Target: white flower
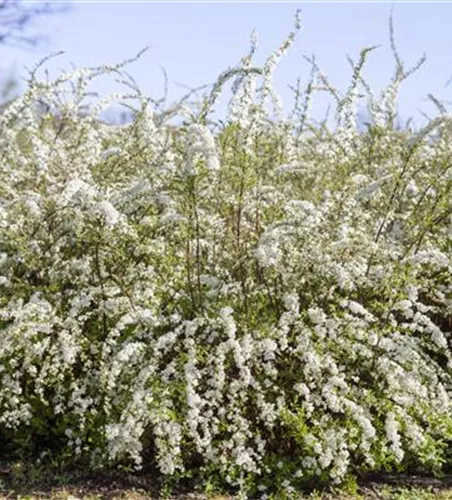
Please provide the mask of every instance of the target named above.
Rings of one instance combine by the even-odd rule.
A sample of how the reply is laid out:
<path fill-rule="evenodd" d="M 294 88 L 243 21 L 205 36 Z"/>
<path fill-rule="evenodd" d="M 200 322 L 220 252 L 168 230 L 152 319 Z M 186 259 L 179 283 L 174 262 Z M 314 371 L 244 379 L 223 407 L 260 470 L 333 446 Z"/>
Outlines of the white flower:
<path fill-rule="evenodd" d="M 75 196 L 77 196 L 83 199 L 91 199 L 95 197 L 97 192 L 96 188 L 93 186 L 80 179 L 74 179 L 69 181 L 61 194 L 61 199 L 67 202 L 71 201 Z"/>
<path fill-rule="evenodd" d="M 188 175 L 193 175 L 197 173 L 196 168 L 196 162 L 197 158 L 202 157 L 205 159 L 208 170 L 213 171 L 220 169 L 220 164 L 213 136 L 207 127 L 199 124 L 191 124 L 187 131 L 187 161 L 185 167 L 185 173 Z"/>
<path fill-rule="evenodd" d="M 114 226 L 120 219 L 121 215 L 114 207 L 109 201 L 104 200 L 95 205 L 95 210 L 103 215 L 108 225 Z"/>
<path fill-rule="evenodd" d="M 285 294 L 283 298 L 285 308 L 289 311 L 291 311 L 298 312 L 299 306 L 299 301 L 298 297 L 296 293 L 292 293 L 290 294 Z"/>
<path fill-rule="evenodd" d="M 401 439 L 398 431 L 400 426 L 396 419 L 394 414 L 391 412 L 386 416 L 385 429 L 387 438 L 391 444 L 390 443 L 390 448 L 399 462 L 404 458 L 404 452 L 401 446 Z"/>
<path fill-rule="evenodd" d="M 121 148 L 117 147 L 112 147 L 105 150 L 103 151 L 101 155 L 101 157 L 104 161 L 105 160 L 112 156 L 116 156 L 120 154 L 121 150 Z"/>

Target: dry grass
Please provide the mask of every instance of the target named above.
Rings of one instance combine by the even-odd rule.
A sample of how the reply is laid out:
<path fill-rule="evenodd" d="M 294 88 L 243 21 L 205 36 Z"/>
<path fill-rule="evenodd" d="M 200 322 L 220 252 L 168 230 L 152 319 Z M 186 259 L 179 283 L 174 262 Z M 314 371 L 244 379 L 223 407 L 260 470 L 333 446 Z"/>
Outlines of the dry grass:
<path fill-rule="evenodd" d="M 38 500 L 42 499 L 61 500 L 155 500 L 159 497 L 138 489 L 112 490 L 92 490 L 81 488 L 59 487 L 49 490 L 32 492 L 28 494 L 5 493 L 0 495 L 0 500 Z M 452 490 L 437 491 L 433 489 L 411 488 L 394 488 L 388 486 L 378 489 L 366 489 L 356 494 L 323 494 L 313 493 L 309 495 L 300 495 L 299 500 L 307 499 L 314 500 L 452 500 Z M 183 495 L 167 497 L 172 500 L 233 500 L 233 496 L 219 495 L 208 496 L 197 494 Z"/>

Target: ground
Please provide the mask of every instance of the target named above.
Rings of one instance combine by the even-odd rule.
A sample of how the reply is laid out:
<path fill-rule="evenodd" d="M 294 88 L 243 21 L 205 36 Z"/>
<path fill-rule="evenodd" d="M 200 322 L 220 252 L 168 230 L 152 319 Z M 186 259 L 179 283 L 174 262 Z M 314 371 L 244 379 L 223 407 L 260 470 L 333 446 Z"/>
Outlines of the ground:
<path fill-rule="evenodd" d="M 0 485 L 0 499 L 31 500 L 43 499 L 60 500 L 111 500 L 115 499 L 134 500 L 155 499 L 159 498 L 153 477 L 145 476 L 123 475 L 105 475 L 72 477 L 67 476 L 55 477 L 53 481 L 39 482 L 33 482 L 16 480 L 11 483 L 7 477 Z M 309 495 L 299 496 L 300 500 L 304 499 L 321 500 L 452 500 L 452 476 L 441 479 L 411 475 L 379 475 L 370 477 L 361 483 L 357 493 L 353 494 L 334 492 L 314 492 Z M 166 498 L 174 500 L 232 500 L 233 496 L 223 495 L 206 495 L 193 492 L 182 492 Z"/>

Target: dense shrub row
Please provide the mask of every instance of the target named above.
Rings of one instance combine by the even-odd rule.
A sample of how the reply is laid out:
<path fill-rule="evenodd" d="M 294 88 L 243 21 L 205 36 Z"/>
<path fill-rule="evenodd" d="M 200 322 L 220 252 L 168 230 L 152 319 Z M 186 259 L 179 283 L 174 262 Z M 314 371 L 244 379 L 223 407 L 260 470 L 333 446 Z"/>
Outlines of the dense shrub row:
<path fill-rule="evenodd" d="M 251 65 L 255 44 L 236 68 L 226 71 L 199 106 L 167 106 L 142 96 L 130 81 L 127 96 L 111 96 L 85 108 L 87 86 L 93 78 L 106 73 L 121 74 L 121 66 L 78 70 L 50 82 L 32 73 L 28 90 L 0 116 L 0 448 L 12 457 L 39 456 L 43 451 L 98 465 L 154 463 L 163 474 L 177 479 L 196 472 L 207 483 L 239 486 L 246 494 L 288 493 L 315 480 L 340 482 L 359 471 L 416 467 L 437 471 L 452 463 L 447 451 L 452 439 L 451 389 L 452 247 L 452 122 L 444 110 L 421 131 L 394 127 L 398 88 L 408 74 L 397 56 L 395 77 L 378 98 L 373 97 L 361 73 L 369 49 L 362 51 L 349 88 L 342 93 L 333 88 L 312 60 L 312 78 L 304 91 L 297 90 L 294 112 L 283 114 L 271 83 L 273 71 L 295 36 L 296 29 L 260 69 Z M 336 123 L 315 125 L 308 113 L 314 92 L 328 90 L 336 104 Z M 123 99 L 135 105 L 133 122 L 122 126 L 105 126 L 98 115 L 111 101 Z M 216 122 L 211 114 L 220 91 L 232 80 L 232 96 L 227 118 Z M 371 122 L 360 132 L 356 124 L 356 107 L 364 90 Z M 182 125 L 170 126 L 173 117 L 184 119 Z"/>

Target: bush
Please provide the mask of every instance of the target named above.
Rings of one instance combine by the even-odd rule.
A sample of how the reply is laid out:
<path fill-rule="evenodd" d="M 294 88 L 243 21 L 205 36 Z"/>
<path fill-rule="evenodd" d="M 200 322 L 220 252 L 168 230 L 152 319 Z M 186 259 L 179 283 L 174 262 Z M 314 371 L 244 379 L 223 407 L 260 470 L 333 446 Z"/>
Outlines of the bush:
<path fill-rule="evenodd" d="M 355 123 L 360 88 L 368 89 L 361 71 L 369 49 L 365 49 L 353 69 L 352 84 L 343 94 L 334 89 L 312 60 L 312 78 L 304 92 L 297 91 L 294 113 L 278 115 L 278 99 L 270 83 L 276 63 L 289 47 L 299 27 L 298 19 L 294 31 L 260 69 L 251 65 L 255 46 L 236 68 L 226 71 L 198 106 L 187 106 L 187 100 L 161 111 L 161 102 L 146 98 L 128 81 L 129 96 L 110 96 L 86 108 L 86 87 L 92 79 L 105 73 L 121 75 L 122 65 L 77 70 L 49 82 L 32 73 L 28 90 L 0 116 L 0 442 L 11 457 L 38 456 L 44 452 L 97 466 L 156 464 L 161 473 L 177 480 L 196 472 L 204 483 L 239 486 L 242 492 L 290 491 L 313 482 L 341 482 L 365 470 L 420 467 L 438 472 L 452 460 L 446 453 L 452 437 L 451 390 L 452 269 L 451 248 L 452 123 L 444 112 L 419 131 L 394 127 L 397 91 L 408 74 L 397 56 L 395 77 L 377 99 L 369 93 L 368 106 L 371 121 L 363 132 Z M 316 124 L 307 114 L 313 93 L 326 88 L 336 101 L 336 124 Z M 135 105 L 132 123 L 108 127 L 98 119 L 103 108 L 117 98 Z M 211 114 L 220 91 L 232 80 L 232 98 L 226 120 L 214 120 Z M 170 125 L 176 116 L 183 124 Z"/>

